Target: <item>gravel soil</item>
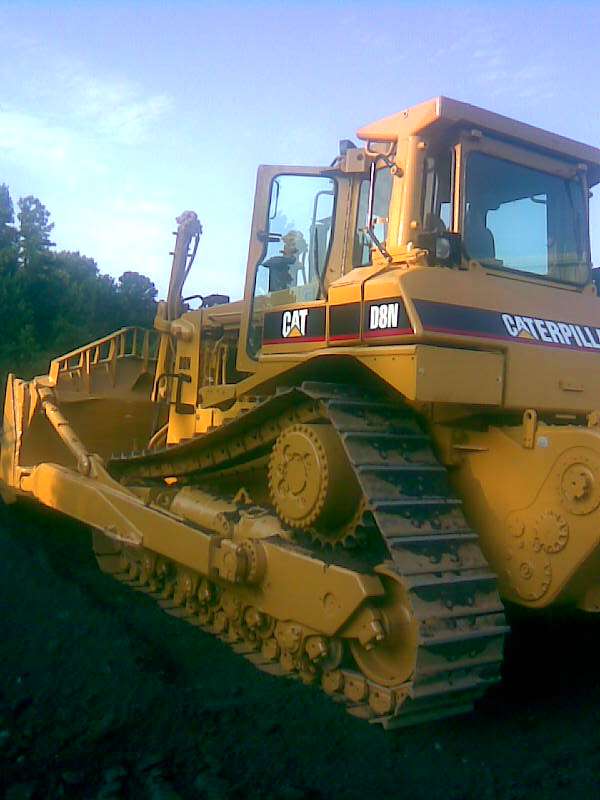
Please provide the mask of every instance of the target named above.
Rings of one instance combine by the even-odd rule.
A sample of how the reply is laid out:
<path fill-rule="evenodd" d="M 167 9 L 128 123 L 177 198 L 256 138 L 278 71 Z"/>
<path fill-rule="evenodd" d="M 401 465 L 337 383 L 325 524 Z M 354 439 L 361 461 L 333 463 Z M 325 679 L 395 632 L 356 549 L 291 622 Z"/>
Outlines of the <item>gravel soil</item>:
<path fill-rule="evenodd" d="M 597 798 L 600 791 L 600 619 L 524 616 L 512 610 L 503 681 L 466 717 L 390 732 L 353 718 L 315 689 L 261 673 L 219 641 L 161 612 L 151 598 L 131 591 L 96 570 L 88 530 L 53 514 L 24 505 L 0 506 L 0 790 L 8 800 L 61 798 L 178 800 L 281 798 L 285 800 L 351 798 L 526 800 L 541 798 Z"/>

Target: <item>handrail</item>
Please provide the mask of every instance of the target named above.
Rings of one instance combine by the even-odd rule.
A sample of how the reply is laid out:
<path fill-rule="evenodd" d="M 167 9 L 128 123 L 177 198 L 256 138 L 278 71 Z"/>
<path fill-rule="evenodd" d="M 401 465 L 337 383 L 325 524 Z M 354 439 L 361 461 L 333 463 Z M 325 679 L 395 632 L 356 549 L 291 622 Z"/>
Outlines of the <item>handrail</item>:
<path fill-rule="evenodd" d="M 117 331 L 54 359 L 50 362 L 49 377 L 55 386 L 61 375 L 78 375 L 83 378 L 86 390 L 90 389 L 90 378 L 92 370 L 103 364 L 107 366 L 115 383 L 116 376 L 116 363 L 118 359 L 135 356 L 141 359 L 143 363 L 143 371 L 148 371 L 149 363 L 155 361 L 159 336 L 156 331 L 135 326 L 130 326 Z"/>

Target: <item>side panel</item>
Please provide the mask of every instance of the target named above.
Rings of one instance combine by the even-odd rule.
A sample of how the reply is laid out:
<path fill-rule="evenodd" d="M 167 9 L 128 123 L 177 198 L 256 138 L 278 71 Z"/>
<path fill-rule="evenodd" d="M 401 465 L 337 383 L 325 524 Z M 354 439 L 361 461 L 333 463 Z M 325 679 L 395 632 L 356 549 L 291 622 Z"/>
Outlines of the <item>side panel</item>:
<path fill-rule="evenodd" d="M 598 407 L 600 392 L 600 301 L 591 286 L 581 291 L 524 278 L 493 273 L 475 266 L 465 271 L 422 267 L 397 274 L 397 280 L 415 329 L 415 336 L 406 339 L 462 348 L 495 350 L 505 354 L 506 365 L 503 407 L 510 409 L 535 408 L 540 411 L 588 412 Z"/>
<path fill-rule="evenodd" d="M 530 447 L 525 444 L 522 428 L 491 428 L 486 432 L 455 431 L 452 447 L 457 466 L 450 471 L 451 479 L 463 500 L 469 521 L 478 531 L 486 557 L 499 578 L 499 587 L 503 597 L 522 605 L 541 608 L 557 602 L 574 603 L 588 610 L 600 611 L 600 432 L 596 429 L 565 425 L 561 426 L 539 425 Z M 441 441 L 444 428 L 434 428 L 434 436 Z M 595 593 L 595 606 L 589 599 Z"/>
<path fill-rule="evenodd" d="M 502 401 L 504 360 L 501 354 L 462 349 L 452 349 L 418 345 L 413 348 L 396 347 L 390 352 L 363 349 L 358 356 L 362 363 L 411 401 L 462 404 L 473 406 L 500 406 Z"/>
<path fill-rule="evenodd" d="M 588 413 L 598 408 L 600 393 L 600 300 L 591 286 L 581 291 L 515 276 L 492 273 L 472 264 L 467 270 L 421 267 L 356 270 L 356 283 L 348 282 L 351 273 L 330 289 L 327 312 L 325 348 L 320 327 L 318 342 L 301 337 L 274 338 L 259 360 L 264 364 L 285 363 L 285 368 L 319 355 L 354 356 L 409 398 L 428 402 L 494 406 L 519 412 L 531 407 L 541 412 Z M 417 372 L 406 366 L 406 349 L 419 347 L 420 359 Z M 396 357 L 401 357 L 402 368 L 397 370 L 393 365 Z M 283 328 L 283 317 L 277 319 Z"/>

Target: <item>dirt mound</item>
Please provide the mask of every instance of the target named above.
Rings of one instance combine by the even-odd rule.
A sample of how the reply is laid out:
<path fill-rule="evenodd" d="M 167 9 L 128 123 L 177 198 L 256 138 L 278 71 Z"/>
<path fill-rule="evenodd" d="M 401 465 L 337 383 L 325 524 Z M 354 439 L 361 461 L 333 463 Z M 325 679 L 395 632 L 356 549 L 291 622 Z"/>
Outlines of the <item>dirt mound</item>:
<path fill-rule="evenodd" d="M 147 798 L 151 800 L 252 798 L 409 798 L 415 800 L 582 798 L 596 797 L 600 771 L 600 656 L 595 654 L 600 621 L 510 616 L 516 631 L 509 637 L 503 684 L 489 693 L 471 716 L 390 733 L 355 719 L 313 689 L 261 673 L 219 641 L 159 611 L 152 599 L 132 592 L 96 570 L 88 530 L 67 520 L 26 506 L 0 508 L 0 771 L 7 798 Z"/>

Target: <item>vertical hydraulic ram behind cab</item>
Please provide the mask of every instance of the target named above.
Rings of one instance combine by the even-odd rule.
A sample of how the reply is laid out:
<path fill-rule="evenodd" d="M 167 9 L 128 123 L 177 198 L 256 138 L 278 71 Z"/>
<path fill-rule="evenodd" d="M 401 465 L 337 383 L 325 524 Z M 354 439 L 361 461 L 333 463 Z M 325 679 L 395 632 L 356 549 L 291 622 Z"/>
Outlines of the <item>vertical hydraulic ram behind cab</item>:
<path fill-rule="evenodd" d="M 181 292 L 202 230 L 192 211 L 180 216 L 168 300 L 159 306 L 154 331 L 123 330 L 53 361 L 48 375 L 26 382 L 9 376 L 4 414 L 0 482 L 6 501 L 27 496 L 91 525 L 99 568 L 153 596 L 167 610 L 226 640 L 257 665 L 274 674 L 292 674 L 345 701 L 350 712 L 388 727 L 464 712 L 498 675 L 507 628 L 501 598 L 536 609 L 558 604 L 600 611 L 600 301 L 590 272 L 588 191 L 600 178 L 600 150 L 447 98 L 437 98 L 360 129 L 361 148 L 346 141 L 328 168 L 263 167 L 259 168 L 244 299 L 231 304 L 217 294 L 189 311 Z"/>

